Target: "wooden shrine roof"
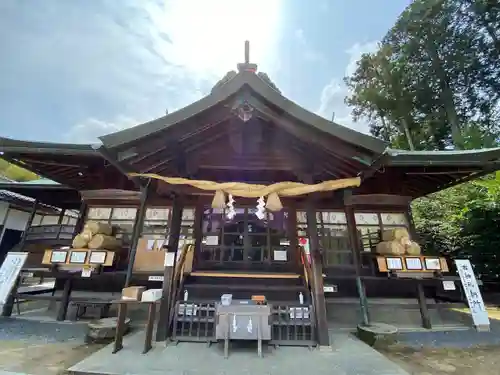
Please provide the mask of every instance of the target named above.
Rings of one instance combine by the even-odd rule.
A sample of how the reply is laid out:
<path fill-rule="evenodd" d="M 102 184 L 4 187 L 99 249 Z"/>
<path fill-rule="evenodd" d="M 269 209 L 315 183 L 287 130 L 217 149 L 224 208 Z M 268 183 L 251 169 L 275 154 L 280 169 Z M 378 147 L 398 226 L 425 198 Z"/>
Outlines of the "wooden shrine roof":
<path fill-rule="evenodd" d="M 500 148 L 489 148 L 476 150 L 414 151 L 387 149 L 375 163 L 369 169 L 361 173 L 363 180 L 362 189 L 373 192 L 407 195 L 416 198 L 468 181 L 484 176 L 500 169 Z M 381 189 L 382 185 L 386 187 Z"/>
<path fill-rule="evenodd" d="M 78 209 L 81 204 L 81 198 L 78 190 L 57 183 L 55 182 L 49 183 L 38 181 L 19 182 L 0 181 L 0 188 L 4 193 L 2 200 L 10 200 L 7 198 L 15 198 L 20 201 L 24 201 L 24 206 L 29 206 L 33 203 L 35 199 L 44 204 L 49 206 L 70 209 Z"/>
<path fill-rule="evenodd" d="M 317 182 L 327 180 L 360 176 L 364 179 L 357 192 L 361 194 L 396 194 L 416 198 L 500 169 L 500 149 L 461 151 L 409 151 L 388 149 L 383 141 L 342 126 L 311 113 L 284 97 L 266 76 L 251 71 L 229 72 L 215 87 L 210 94 L 189 106 L 150 122 L 101 137 L 102 144 L 98 147 L 90 145 L 30 142 L 0 138 L 0 151 L 5 159 L 77 191 L 109 189 L 137 191 L 137 184 L 126 177 L 127 172 L 148 173 L 220 181 L 239 181 L 265 183 L 300 180 L 307 172 Z M 252 109 L 251 120 L 245 121 L 237 112 L 244 105 Z"/>
<path fill-rule="evenodd" d="M 363 134 L 325 119 L 306 110 L 282 95 L 255 73 L 242 71 L 215 89 L 208 95 L 198 101 L 179 110 L 155 120 L 117 132 L 100 137 L 101 141 L 108 148 L 122 147 L 128 144 L 136 143 L 142 139 L 154 135 L 175 125 L 184 122 L 205 112 L 218 105 L 229 105 L 228 101 L 243 91 L 250 91 L 254 100 L 258 97 L 263 102 L 274 107 L 275 113 L 288 115 L 292 121 L 298 121 L 323 134 L 333 136 L 344 142 L 355 145 L 377 154 L 381 153 L 386 147 L 386 143 L 372 136 Z"/>
<path fill-rule="evenodd" d="M 16 140 L 0 137 L 0 157 L 21 167 L 34 172 L 40 176 L 51 180 L 63 186 L 48 186 L 44 184 L 40 186 L 33 186 L 29 184 L 23 184 L 23 190 L 38 190 L 43 189 L 57 191 L 67 189 L 73 189 L 77 191 L 87 189 L 105 189 L 110 183 L 125 189 L 134 185 L 89 144 L 72 144 L 41 142 L 32 142 Z M 15 192 L 22 187 L 16 185 Z M 33 196 L 24 192 L 20 194 Z"/>

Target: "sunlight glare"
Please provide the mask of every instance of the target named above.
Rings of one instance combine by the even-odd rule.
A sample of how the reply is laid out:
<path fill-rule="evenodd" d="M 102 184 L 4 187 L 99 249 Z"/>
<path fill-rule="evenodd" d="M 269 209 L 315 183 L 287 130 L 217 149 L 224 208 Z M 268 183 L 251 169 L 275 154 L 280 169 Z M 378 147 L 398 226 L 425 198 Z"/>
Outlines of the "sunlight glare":
<path fill-rule="evenodd" d="M 171 43 L 164 40 L 156 46 L 157 51 L 168 60 L 197 74 L 222 75 L 228 71 L 236 69 L 236 64 L 244 61 L 244 40 L 250 40 L 250 62 L 261 64 L 271 60 L 271 56 L 276 50 L 279 35 L 281 0 L 258 0 L 254 1 L 230 0 L 173 0 L 166 1 L 164 7 L 158 8 L 150 14 L 154 27 L 158 30 L 152 31 L 167 36 Z"/>

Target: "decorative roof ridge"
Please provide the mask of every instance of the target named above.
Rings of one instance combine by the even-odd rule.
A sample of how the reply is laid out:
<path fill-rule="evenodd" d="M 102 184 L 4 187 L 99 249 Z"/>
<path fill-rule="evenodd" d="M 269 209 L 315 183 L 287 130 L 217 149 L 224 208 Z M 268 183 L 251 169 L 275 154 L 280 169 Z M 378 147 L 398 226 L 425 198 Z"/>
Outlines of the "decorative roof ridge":
<path fill-rule="evenodd" d="M 281 92 L 278 88 L 270 78 L 265 72 L 257 72 L 258 68 L 258 65 L 254 63 L 250 63 L 250 48 L 249 41 L 245 41 L 245 63 L 237 63 L 237 68 L 238 72 L 232 70 L 226 73 L 214 86 L 211 91 L 211 94 L 218 92 L 221 87 L 228 83 L 236 77 L 240 75 L 244 75 L 245 72 L 253 74 L 260 78 L 264 82 L 277 92 L 281 94 Z"/>
<path fill-rule="evenodd" d="M 486 148 L 463 150 L 408 150 L 388 148 L 383 152 L 391 156 L 406 155 L 410 156 L 413 155 L 452 155 L 454 154 L 459 155 L 472 154 L 492 152 L 496 151 L 500 151 L 500 147 L 495 147 L 491 148 Z"/>
<path fill-rule="evenodd" d="M 91 154 L 97 152 L 93 149 L 91 144 L 67 143 L 33 141 L 21 140 L 3 137 L 0 137 L 0 154 L 3 152 L 9 152 L 21 150 L 23 151 L 38 152 L 45 152 L 49 150 L 55 153 L 73 152 L 84 154 Z"/>

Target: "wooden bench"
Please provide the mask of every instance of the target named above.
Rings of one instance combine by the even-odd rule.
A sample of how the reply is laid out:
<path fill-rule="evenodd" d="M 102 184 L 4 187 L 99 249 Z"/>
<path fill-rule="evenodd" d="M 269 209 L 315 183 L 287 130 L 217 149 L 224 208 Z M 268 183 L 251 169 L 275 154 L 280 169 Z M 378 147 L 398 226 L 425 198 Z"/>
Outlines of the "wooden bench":
<path fill-rule="evenodd" d="M 162 301 L 160 300 L 144 302 L 135 300 L 123 300 L 121 299 L 110 302 L 118 305 L 118 315 L 116 331 L 114 344 L 113 355 L 123 348 L 123 338 L 126 328 L 125 323 L 127 315 L 128 305 L 148 305 L 148 316 L 146 326 L 143 354 L 146 354 L 152 347 L 152 339 L 156 313 L 156 306 Z"/>
<path fill-rule="evenodd" d="M 77 299 L 71 299 L 68 308 L 68 320 L 72 321 L 76 321 L 83 317 L 86 314 L 90 312 L 89 309 L 94 309 L 92 317 L 96 319 L 100 319 L 108 317 L 112 301 L 108 300 L 96 299 L 87 299 L 83 300 Z"/>

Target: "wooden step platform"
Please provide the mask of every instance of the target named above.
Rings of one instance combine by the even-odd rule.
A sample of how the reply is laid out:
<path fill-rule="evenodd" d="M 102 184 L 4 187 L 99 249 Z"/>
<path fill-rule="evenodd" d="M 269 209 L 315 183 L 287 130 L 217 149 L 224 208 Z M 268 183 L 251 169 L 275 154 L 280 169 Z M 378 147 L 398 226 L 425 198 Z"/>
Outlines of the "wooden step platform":
<path fill-rule="evenodd" d="M 222 278 L 220 277 L 229 278 L 244 278 L 267 279 L 297 279 L 301 277 L 301 274 L 291 273 L 253 272 L 231 271 L 194 271 L 189 275 L 197 277 L 215 277 Z"/>

